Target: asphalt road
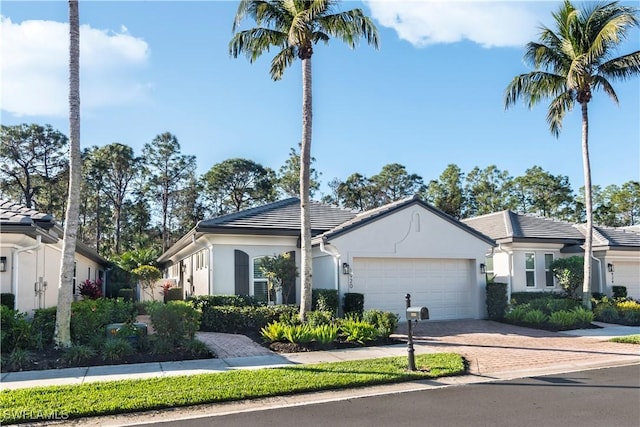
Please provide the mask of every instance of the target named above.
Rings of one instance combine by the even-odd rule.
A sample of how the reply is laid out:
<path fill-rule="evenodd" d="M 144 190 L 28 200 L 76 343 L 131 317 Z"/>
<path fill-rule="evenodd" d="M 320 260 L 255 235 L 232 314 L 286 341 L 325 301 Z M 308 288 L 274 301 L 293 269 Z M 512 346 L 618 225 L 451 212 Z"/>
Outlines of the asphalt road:
<path fill-rule="evenodd" d="M 500 427 L 555 427 L 601 427 L 605 426 L 626 427 L 640 427 L 640 365 L 628 366 L 496 382 L 473 384 L 413 392 L 345 400 L 334 402 L 255 411 L 226 415 L 161 422 L 162 427 L 236 426 L 240 427 L 255 426 L 331 426 L 387 426 Z"/>

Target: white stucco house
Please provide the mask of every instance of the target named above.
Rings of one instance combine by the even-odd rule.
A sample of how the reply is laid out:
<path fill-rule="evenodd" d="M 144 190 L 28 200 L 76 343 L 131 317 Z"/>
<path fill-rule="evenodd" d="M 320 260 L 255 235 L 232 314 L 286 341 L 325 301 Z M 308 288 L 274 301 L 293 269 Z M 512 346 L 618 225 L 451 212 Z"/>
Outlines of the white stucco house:
<path fill-rule="evenodd" d="M 507 210 L 463 220 L 465 224 L 490 237 L 496 241 L 497 245 L 486 261 L 487 274 L 499 282 L 509 283 L 509 292 L 544 291 L 554 292 L 561 291 L 548 267 L 553 260 L 576 255 L 584 256 L 585 225 L 569 223 L 552 219 L 520 214 Z M 591 291 L 612 295 L 612 285 L 626 286 L 629 298 L 640 299 L 640 233 L 636 227 L 616 228 L 595 226 L 593 237 L 593 253 Z"/>
<path fill-rule="evenodd" d="M 51 215 L 40 212 L 12 202 L 0 200 L 0 289 L 2 293 L 11 293 L 15 295 L 15 309 L 30 314 L 36 309 L 49 307 L 57 305 L 57 293 L 60 271 L 63 230 Z M 105 274 L 109 262 L 86 245 L 78 241 L 76 249 L 75 261 L 74 294 L 78 295 L 78 285 L 85 280 L 105 280 Z"/>
<path fill-rule="evenodd" d="M 405 294 L 410 293 L 413 306 L 427 306 L 431 319 L 485 318 L 486 314 L 485 301 L 485 276 L 482 270 L 486 255 L 496 245 L 492 239 L 429 205 L 415 196 L 366 212 L 360 213 L 313 201 L 310 208 L 313 240 L 313 288 L 337 289 L 341 297 L 348 292 L 364 293 L 365 309 L 375 308 L 396 313 L 405 318 Z M 257 266 L 262 257 L 290 252 L 300 267 L 300 217 L 299 198 L 290 198 L 263 206 L 202 221 L 162 255 L 158 260 L 163 266 L 165 277 L 176 281 L 185 291 L 185 295 L 230 294 L 251 295 L 264 298 L 266 294 L 266 283 Z M 291 302 L 299 302 L 300 284 L 298 278 Z"/>

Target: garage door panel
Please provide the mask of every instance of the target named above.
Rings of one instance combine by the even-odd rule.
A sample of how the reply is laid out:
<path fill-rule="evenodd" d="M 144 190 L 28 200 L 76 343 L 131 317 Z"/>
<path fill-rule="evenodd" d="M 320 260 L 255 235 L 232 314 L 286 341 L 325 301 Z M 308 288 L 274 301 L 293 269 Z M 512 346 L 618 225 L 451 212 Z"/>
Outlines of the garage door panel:
<path fill-rule="evenodd" d="M 406 307 L 404 296 L 407 292 L 411 294 L 412 305 L 428 307 L 431 319 L 452 319 L 473 317 L 469 260 L 460 260 L 368 258 L 354 258 L 353 269 L 353 288 L 349 291 L 363 293 L 365 297 L 365 309 L 379 309 L 396 313 L 404 320 Z"/>

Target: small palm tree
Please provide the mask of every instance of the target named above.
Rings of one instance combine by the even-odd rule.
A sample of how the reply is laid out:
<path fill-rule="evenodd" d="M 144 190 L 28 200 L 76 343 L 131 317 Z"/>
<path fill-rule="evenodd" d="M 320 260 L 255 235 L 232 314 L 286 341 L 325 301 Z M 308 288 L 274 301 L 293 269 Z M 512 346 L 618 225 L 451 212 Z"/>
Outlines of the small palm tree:
<path fill-rule="evenodd" d="M 619 5 L 618 2 L 589 4 L 579 11 L 567 0 L 553 16 L 556 26 L 555 30 L 542 26 L 538 42 L 529 42 L 526 47 L 525 60 L 533 65 L 534 71 L 516 76 L 506 88 L 505 97 L 505 108 L 511 107 L 521 97 L 530 108 L 544 98 L 550 98 L 551 102 L 548 108 L 547 119 L 551 133 L 558 138 L 562 126 L 562 122 L 567 112 L 572 110 L 576 102 L 582 107 L 582 153 L 584 172 L 585 204 L 587 221 L 586 228 L 583 288 L 583 306 L 591 308 L 590 285 L 592 258 L 593 217 L 591 176 L 588 141 L 588 104 L 595 90 L 601 89 L 617 104 L 618 98 L 611 84 L 612 80 L 623 80 L 640 73 L 640 51 L 612 58 L 615 49 L 625 38 L 631 28 L 638 25 L 638 9 Z"/>
<path fill-rule="evenodd" d="M 303 91 L 302 114 L 302 132 L 300 172 L 301 242 L 301 295 L 300 316 L 304 319 L 306 312 L 311 309 L 311 229 L 309 208 L 310 200 L 310 175 L 312 123 L 312 85 L 311 60 L 314 45 L 321 41 L 327 44 L 331 37 L 337 37 L 354 49 L 361 38 L 365 38 L 368 43 L 378 47 L 377 29 L 370 19 L 359 9 L 333 13 L 340 1 L 334 0 L 313 0 L 309 1 L 295 0 L 242 0 L 239 5 L 233 26 L 234 35 L 229 45 L 230 54 L 235 58 L 244 53 L 252 63 L 273 46 L 281 50 L 272 59 L 270 73 L 273 80 L 281 79 L 286 68 L 298 58 L 302 61 L 302 81 Z M 238 31 L 239 25 L 246 16 L 255 20 L 257 27 L 248 30 Z"/>

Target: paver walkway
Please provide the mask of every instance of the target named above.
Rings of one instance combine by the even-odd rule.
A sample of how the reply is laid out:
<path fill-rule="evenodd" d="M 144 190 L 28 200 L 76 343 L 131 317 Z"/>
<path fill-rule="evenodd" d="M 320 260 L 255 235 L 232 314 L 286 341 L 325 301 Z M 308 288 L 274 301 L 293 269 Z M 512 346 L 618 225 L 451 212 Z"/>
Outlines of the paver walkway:
<path fill-rule="evenodd" d="M 208 332 L 196 332 L 196 338 L 204 343 L 216 354 L 218 358 L 247 357 L 272 355 L 275 353 L 268 349 L 258 344 L 246 336 L 242 335 Z"/>

